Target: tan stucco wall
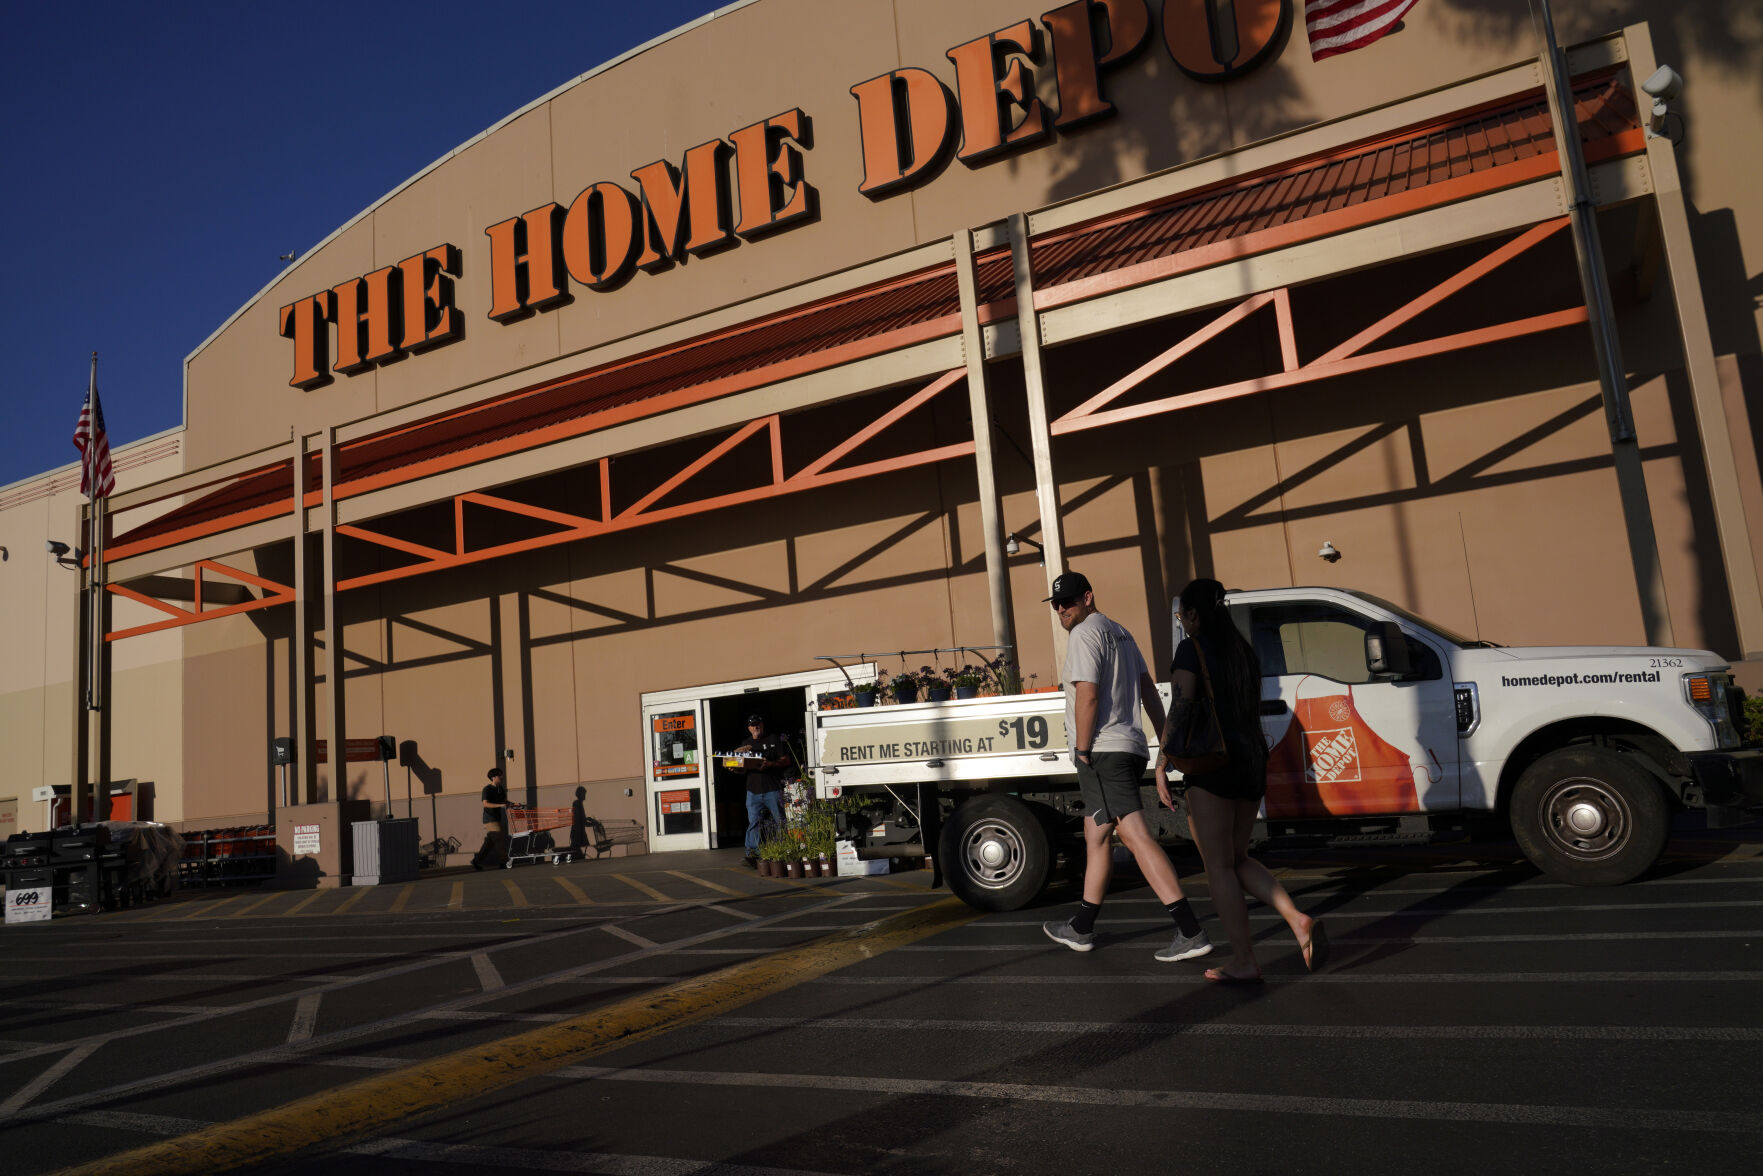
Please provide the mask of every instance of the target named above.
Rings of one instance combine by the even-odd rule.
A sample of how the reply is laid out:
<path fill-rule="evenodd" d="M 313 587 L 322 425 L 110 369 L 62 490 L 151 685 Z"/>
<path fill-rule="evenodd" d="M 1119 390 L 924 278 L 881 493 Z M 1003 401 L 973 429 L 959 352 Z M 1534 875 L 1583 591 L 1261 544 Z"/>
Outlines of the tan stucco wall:
<path fill-rule="evenodd" d="M 1526 5 L 1443 0 L 1420 6 L 1383 49 L 1312 64 L 1298 33 L 1277 62 L 1229 87 L 1203 87 L 1174 71 L 1159 40 L 1104 82 L 1120 116 L 977 169 L 956 162 L 924 188 L 873 202 L 861 197 L 853 84 L 900 65 L 922 67 L 953 83 L 946 48 L 1040 13 L 1013 0 L 760 1 L 693 29 L 524 113 L 416 180 L 300 262 L 190 359 L 188 447 L 194 466 L 552 362 L 614 339 L 994 220 L 1513 63 L 1533 51 Z M 1564 331 L 1485 351 L 1210 406 L 1056 443 L 1070 562 L 1097 582 L 1103 608 L 1137 634 L 1155 663 L 1168 658 L 1167 598 L 1192 574 L 1214 574 L 1233 586 L 1332 583 L 1376 592 L 1459 630 L 1507 643 L 1640 642 L 1642 631 L 1585 333 Z M 403 580 L 345 597 L 349 733 L 417 741 L 423 761 L 414 791 L 439 790 L 443 833 L 475 838 L 475 791 L 500 748 L 516 749 L 509 782 L 555 793 L 583 780 L 601 818 L 643 817 L 641 693 L 807 669 L 815 653 L 991 642 L 991 623 L 971 464 L 955 463 L 648 528 L 488 567 Z M 821 194 L 820 222 L 728 250 L 504 326 L 489 321 L 488 225 L 584 188 L 799 104 L 816 121 L 807 174 Z M 1564 40 L 1651 19 L 1656 52 L 1689 77 L 1680 160 L 1754 543 L 1763 542 L 1763 489 L 1750 430 L 1763 389 L 1755 274 L 1763 271 L 1763 211 L 1753 154 L 1730 144 L 1763 142 L 1763 33 L 1736 20 L 1723 38 L 1721 5 L 1618 2 L 1556 5 Z M 286 607 L 190 628 L 118 671 L 118 722 L 147 723 L 169 673 L 182 673 L 180 713 L 126 741 L 133 776 L 180 753 L 177 820 L 259 820 L 271 801 L 266 740 L 289 733 L 288 614 Z M 1622 266 L 1632 242 L 1611 240 L 1621 323 L 1677 644 L 1734 650 L 1667 289 L 1636 303 Z M 304 393 L 287 387 L 293 345 L 276 334 L 278 306 L 446 241 L 462 248 L 463 341 Z M 1172 342 L 1166 323 L 1047 353 L 1053 399 L 1068 406 Z M 1042 570 L 1030 552 L 1011 561 L 1016 627 L 1025 671 L 1056 684 Z M 70 745 L 47 678 L 0 699 L 0 736 L 44 728 L 45 763 Z M 1334 282 L 1305 319 L 1342 339 L 1379 306 L 1378 277 Z M 1038 516 L 1026 461 L 1000 448 L 1005 529 L 1030 531 Z M 997 414 L 1025 449 L 1019 359 L 994 364 Z M 1466 322 L 1497 315 L 1508 288 L 1491 282 L 1453 305 Z M 347 770 L 349 797 L 383 800 L 380 767 L 358 763 Z M 940 408 L 948 439 L 972 435 L 960 409 Z M 1553 283 L 1572 291 L 1571 261 L 1557 242 Z M 393 767 L 394 812 L 404 812 L 403 768 Z M 1346 554 L 1332 566 L 1314 555 L 1326 539 Z"/>
<path fill-rule="evenodd" d="M 0 566 L 0 748 L 6 749 L 8 783 L 19 793 L 24 828 L 41 819 L 42 805 L 27 802 L 33 787 L 71 784 L 74 774 L 74 737 L 78 648 L 78 572 L 58 564 L 46 551 L 47 541 L 81 542 L 79 472 L 75 465 L 0 489 L 0 542 L 9 556 Z M 179 820 L 182 790 L 183 643 L 179 630 L 111 644 L 111 688 L 104 712 L 109 731 L 110 779 L 154 782 L 154 815 L 161 820 Z M 113 449 L 118 491 L 175 475 L 183 469 L 181 434 L 173 432 Z M 112 613 L 133 623 L 160 618 L 123 601 Z M 178 504 L 174 498 L 156 509 L 165 510 Z"/>
<path fill-rule="evenodd" d="M 534 107 L 421 175 L 294 266 L 188 362 L 190 448 L 197 465 L 286 440 L 290 425 L 306 430 L 425 399 L 1001 218 L 1513 64 L 1536 51 L 1525 4 L 1443 2 L 1417 7 L 1403 31 L 1374 50 L 1312 64 L 1299 29 L 1277 60 L 1226 86 L 1199 84 L 1174 69 L 1154 21 L 1151 41 L 1137 59 L 1104 75 L 1117 115 L 976 168 L 954 161 L 935 181 L 873 202 L 856 191 L 862 175 L 854 84 L 899 67 L 924 67 L 954 85 L 948 47 L 1040 14 L 1017 0 L 874 0 L 828 5 L 815 0 L 761 0 L 699 25 Z M 820 221 L 654 274 L 638 273 L 621 289 L 603 295 L 578 287 L 573 303 L 506 325 L 490 322 L 488 225 L 553 201 L 565 205 L 597 179 L 630 182 L 630 171 L 662 157 L 678 164 L 686 149 L 798 105 L 815 121 L 805 172 L 820 193 Z M 457 298 L 467 324 L 463 341 L 306 392 L 289 388 L 293 345 L 277 332 L 278 307 L 444 242 L 464 251 Z M 1755 256 L 1763 220 L 1745 154 L 1719 148 L 1763 126 L 1763 101 L 1754 82 L 1757 37 L 1709 46 L 1699 28 L 1712 19 L 1703 6 L 1656 3 L 1559 4 L 1563 40 L 1594 36 L 1650 17 L 1662 48 L 1694 82 L 1684 105 L 1721 113 L 1722 130 L 1699 126 L 1685 149 L 1693 203 L 1705 214 L 1729 208 L 1742 227 L 1731 246 Z M 1728 341 L 1756 311 L 1727 301 L 1720 315 Z M 1717 223 L 1699 235 L 1706 246 L 1721 229 Z"/>

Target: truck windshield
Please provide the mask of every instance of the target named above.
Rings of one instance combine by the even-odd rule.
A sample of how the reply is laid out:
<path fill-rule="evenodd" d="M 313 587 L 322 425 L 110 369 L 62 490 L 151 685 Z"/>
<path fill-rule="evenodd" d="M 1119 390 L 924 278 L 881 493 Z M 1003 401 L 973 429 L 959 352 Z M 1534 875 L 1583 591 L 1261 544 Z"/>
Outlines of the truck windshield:
<path fill-rule="evenodd" d="M 1350 594 L 1388 611 L 1417 626 L 1428 630 L 1462 648 L 1499 648 L 1498 643 L 1473 639 L 1454 632 L 1435 622 L 1418 616 L 1410 611 L 1389 601 L 1359 590 L 1346 589 Z"/>

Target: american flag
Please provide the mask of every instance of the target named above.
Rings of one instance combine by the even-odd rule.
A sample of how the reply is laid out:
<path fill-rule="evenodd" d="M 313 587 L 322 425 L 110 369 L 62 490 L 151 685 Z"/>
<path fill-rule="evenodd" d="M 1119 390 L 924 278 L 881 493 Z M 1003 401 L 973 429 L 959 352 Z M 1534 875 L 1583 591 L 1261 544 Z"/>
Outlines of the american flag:
<path fill-rule="evenodd" d="M 1305 0 L 1305 17 L 1312 60 L 1319 61 L 1327 57 L 1361 48 L 1385 36 L 1415 4 L 1418 0 Z"/>
<path fill-rule="evenodd" d="M 94 501 L 111 493 L 116 488 L 108 439 L 96 384 L 96 356 L 94 352 L 88 395 L 82 408 L 73 441 L 82 456 L 81 492 Z"/>

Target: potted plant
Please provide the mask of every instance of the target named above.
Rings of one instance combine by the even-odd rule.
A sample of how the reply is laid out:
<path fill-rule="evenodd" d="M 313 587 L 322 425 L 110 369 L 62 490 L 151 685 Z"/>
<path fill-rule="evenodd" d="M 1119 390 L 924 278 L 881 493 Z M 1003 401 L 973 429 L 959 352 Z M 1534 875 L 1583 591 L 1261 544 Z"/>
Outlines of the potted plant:
<path fill-rule="evenodd" d="M 950 696 L 950 686 L 947 680 L 929 665 L 921 667 L 918 677 L 922 691 L 928 701 L 936 702 L 947 701 Z"/>
<path fill-rule="evenodd" d="M 1019 668 L 1011 659 L 1002 657 L 990 664 L 990 676 L 1000 695 L 1013 695 L 1023 693 L 1025 684 Z"/>
<path fill-rule="evenodd" d="M 921 679 L 919 675 L 907 670 L 903 670 L 889 678 L 889 688 L 895 696 L 896 701 L 903 704 L 913 703 L 917 700 L 921 685 Z"/>
<path fill-rule="evenodd" d="M 987 682 L 987 676 L 985 671 L 970 664 L 964 664 L 960 670 L 951 669 L 946 674 L 955 699 L 969 699 L 977 697 L 981 688 Z"/>
<path fill-rule="evenodd" d="M 853 691 L 856 707 L 872 707 L 876 705 L 880 688 L 880 683 L 873 681 L 860 682 L 853 684 Z"/>
<path fill-rule="evenodd" d="M 782 877 L 783 865 L 786 855 L 794 852 L 794 842 L 782 839 L 774 838 L 761 844 L 756 851 L 764 874 L 769 877 Z"/>
<path fill-rule="evenodd" d="M 791 856 L 784 861 L 785 877 L 792 879 L 797 879 L 803 877 L 803 862 L 799 857 Z M 792 854 L 798 851 L 792 850 Z"/>

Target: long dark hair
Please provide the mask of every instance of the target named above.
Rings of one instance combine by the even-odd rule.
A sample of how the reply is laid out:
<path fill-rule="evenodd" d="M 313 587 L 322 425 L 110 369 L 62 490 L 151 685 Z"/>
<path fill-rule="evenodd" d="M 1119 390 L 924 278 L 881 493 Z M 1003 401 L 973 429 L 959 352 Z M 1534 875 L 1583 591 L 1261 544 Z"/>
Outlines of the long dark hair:
<path fill-rule="evenodd" d="M 1225 588 L 1217 579 L 1194 579 L 1182 589 L 1179 598 L 1181 607 L 1197 615 L 1193 637 L 1203 639 L 1209 658 L 1208 671 L 1222 717 L 1232 717 L 1244 728 L 1258 730 L 1261 669 L 1254 649 L 1237 628 L 1225 606 Z"/>

